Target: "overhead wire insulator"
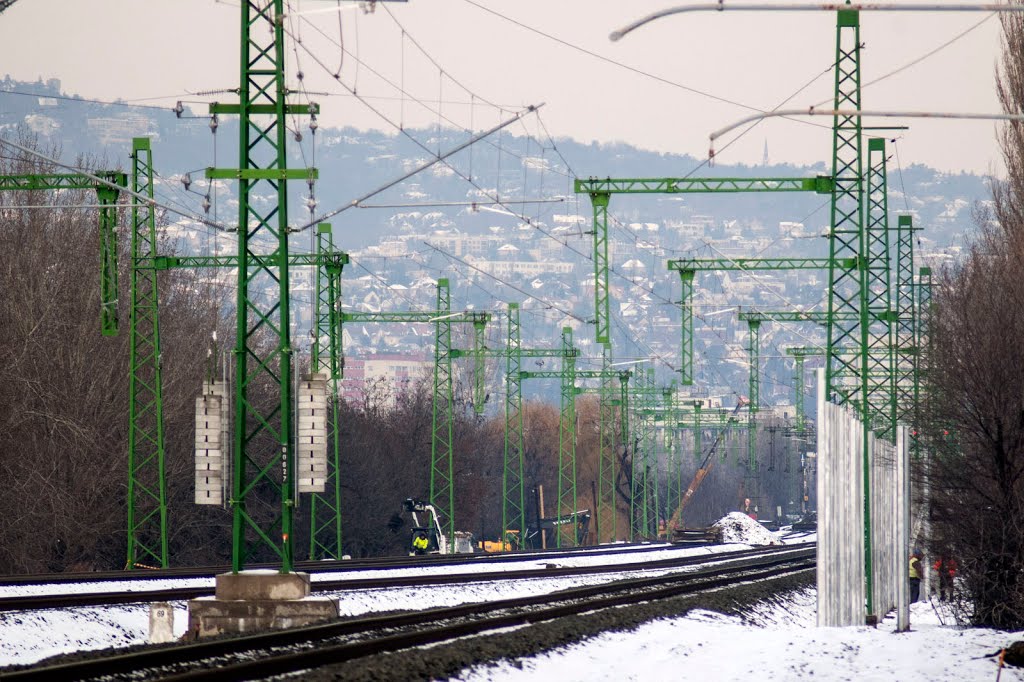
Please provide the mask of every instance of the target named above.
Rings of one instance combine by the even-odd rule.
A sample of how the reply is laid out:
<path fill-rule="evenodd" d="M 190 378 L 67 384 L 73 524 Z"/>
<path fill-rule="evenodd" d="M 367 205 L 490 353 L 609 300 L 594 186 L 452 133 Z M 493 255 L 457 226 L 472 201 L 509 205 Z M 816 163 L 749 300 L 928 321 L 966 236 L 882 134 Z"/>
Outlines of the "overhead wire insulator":
<path fill-rule="evenodd" d="M 213 114 L 210 119 L 209 124 L 210 129 L 213 134 L 216 134 L 219 123 L 218 114 Z"/>
<path fill-rule="evenodd" d="M 184 111 L 183 103 L 179 99 L 176 104 L 173 110 L 177 118 L 181 118 Z"/>
<path fill-rule="evenodd" d="M 181 180 L 185 190 L 188 191 L 192 182 L 190 173 L 186 173 Z"/>
<path fill-rule="evenodd" d="M 319 126 L 318 123 L 316 114 L 311 114 L 310 119 L 309 128 L 311 133 L 315 135 L 315 133 Z"/>
<path fill-rule="evenodd" d="M 204 211 L 208 215 L 211 207 L 210 194 L 205 195 L 202 203 L 202 207 Z"/>

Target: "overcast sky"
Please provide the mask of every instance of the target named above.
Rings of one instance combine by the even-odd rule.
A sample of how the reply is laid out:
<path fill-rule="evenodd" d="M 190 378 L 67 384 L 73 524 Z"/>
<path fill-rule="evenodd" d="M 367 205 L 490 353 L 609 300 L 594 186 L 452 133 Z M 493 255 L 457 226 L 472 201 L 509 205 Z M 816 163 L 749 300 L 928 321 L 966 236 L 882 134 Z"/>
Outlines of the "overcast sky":
<path fill-rule="evenodd" d="M 646 149 L 706 156 L 710 132 L 751 112 L 740 105 L 765 109 L 774 107 L 812 80 L 787 106 L 800 108 L 832 99 L 836 15 L 832 13 L 712 13 L 667 17 L 613 44 L 609 32 L 649 12 L 678 4 L 680 0 L 623 2 L 619 0 L 413 0 L 381 6 L 371 15 L 351 6 L 341 12 L 341 37 L 349 55 L 340 60 L 338 14 L 334 0 L 290 0 L 294 13 L 287 30 L 302 37 L 302 48 L 288 54 L 290 81 L 297 85 L 295 64 L 302 66 L 303 82 L 323 108 L 322 123 L 395 130 L 381 115 L 404 125 L 436 124 L 439 98 L 442 118 L 479 129 L 497 123 L 504 114 L 483 100 L 513 109 L 546 101 L 541 117 L 550 134 L 585 141 L 624 141 Z M 0 70 L 20 79 L 59 78 L 65 91 L 102 99 L 166 97 L 148 103 L 173 105 L 176 99 L 202 100 L 185 93 L 238 87 L 238 0 L 22 0 L 0 15 Z M 987 21 L 926 59 L 863 91 L 863 108 L 997 112 L 994 73 L 1000 49 L 999 18 L 979 13 L 864 13 L 862 19 L 864 84 L 929 53 L 989 17 Z M 924 163 L 947 171 L 1002 172 L 993 122 L 907 120 L 912 129 L 897 133 L 900 164 Z M 760 163 L 766 141 L 772 162 L 810 163 L 829 160 L 831 137 L 827 119 L 812 119 L 818 126 L 783 120 L 765 122 L 718 156 L 728 162 Z M 538 34 L 510 20 L 651 75 L 641 75 Z M 333 80 L 341 61 L 341 79 L 381 113 L 372 112 Z M 443 68 L 444 77 L 414 45 L 413 39 Z M 410 96 L 400 97 L 396 88 L 403 86 Z M 429 111 L 412 100 L 423 99 Z"/>

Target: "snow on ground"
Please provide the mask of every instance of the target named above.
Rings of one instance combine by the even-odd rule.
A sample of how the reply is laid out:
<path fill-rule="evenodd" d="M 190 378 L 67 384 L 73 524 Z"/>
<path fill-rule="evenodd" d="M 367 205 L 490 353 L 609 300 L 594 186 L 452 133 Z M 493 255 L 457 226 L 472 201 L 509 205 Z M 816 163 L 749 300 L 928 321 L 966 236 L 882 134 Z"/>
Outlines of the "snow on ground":
<path fill-rule="evenodd" d="M 742 512 L 731 512 L 710 527 L 710 532 L 716 534 L 722 543 L 742 543 L 761 546 L 782 544 L 780 536 L 770 531 L 746 514 Z"/>
<path fill-rule="evenodd" d="M 1024 633 L 1004 633 L 986 629 L 963 629 L 941 624 L 940 616 L 928 602 L 912 604 L 911 632 L 895 633 L 895 618 L 888 618 L 878 627 L 817 628 L 815 624 L 815 591 L 810 589 L 796 594 L 786 605 L 762 605 L 743 618 L 696 610 L 684 617 L 653 621 L 629 632 L 607 633 L 574 645 L 535 657 L 470 669 L 457 679 L 461 682 L 515 682 L 538 679 L 587 682 L 640 680 L 647 682 L 694 680 L 778 682 L 796 680 L 878 682 L 896 680 L 995 680 L 997 665 L 994 658 L 984 657 L 1022 637 Z M 1002 672 L 1002 681 L 1024 680 L 1024 670 L 1008 668 Z"/>
<path fill-rule="evenodd" d="M 79 651 L 144 644 L 148 641 L 148 604 L 74 608 L 65 610 L 53 609 L 29 612 L 0 612 L 0 666 L 32 663 L 51 656 Z M 177 637 L 183 635 L 187 624 L 186 602 L 176 602 L 173 627 Z"/>

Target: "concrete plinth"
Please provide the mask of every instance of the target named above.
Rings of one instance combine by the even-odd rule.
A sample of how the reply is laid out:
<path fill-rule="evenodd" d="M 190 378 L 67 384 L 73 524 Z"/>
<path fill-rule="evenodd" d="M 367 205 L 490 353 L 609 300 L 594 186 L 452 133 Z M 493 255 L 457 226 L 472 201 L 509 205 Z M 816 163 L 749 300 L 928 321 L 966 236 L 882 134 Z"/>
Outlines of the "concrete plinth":
<path fill-rule="evenodd" d="M 217 576 L 215 597 L 199 598 L 189 602 L 189 634 L 194 638 L 209 637 L 227 633 L 249 633 L 263 630 L 292 628 L 328 621 L 338 617 L 338 601 L 324 597 L 309 597 L 309 574 L 299 573 L 282 574 L 272 571 L 246 571 L 235 574 L 222 574 Z"/>

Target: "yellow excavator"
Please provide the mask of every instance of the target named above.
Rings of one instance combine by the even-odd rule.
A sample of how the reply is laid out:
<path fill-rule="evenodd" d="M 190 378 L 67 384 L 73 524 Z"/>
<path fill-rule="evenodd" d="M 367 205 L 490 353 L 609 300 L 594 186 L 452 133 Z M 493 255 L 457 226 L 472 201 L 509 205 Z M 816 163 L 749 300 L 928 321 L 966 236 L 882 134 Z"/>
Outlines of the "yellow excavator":
<path fill-rule="evenodd" d="M 665 525 L 665 535 L 666 539 L 672 539 L 677 529 L 684 528 L 683 519 L 683 513 L 694 495 L 707 476 L 714 464 L 714 456 L 720 443 L 724 438 L 726 431 L 720 430 L 683 495 L 677 508 Z M 736 422 L 735 416 L 741 407 L 749 404 L 749 400 L 741 395 L 729 418 L 730 423 Z"/>

